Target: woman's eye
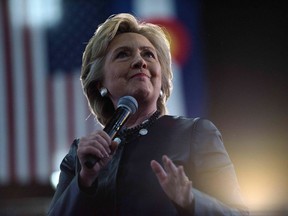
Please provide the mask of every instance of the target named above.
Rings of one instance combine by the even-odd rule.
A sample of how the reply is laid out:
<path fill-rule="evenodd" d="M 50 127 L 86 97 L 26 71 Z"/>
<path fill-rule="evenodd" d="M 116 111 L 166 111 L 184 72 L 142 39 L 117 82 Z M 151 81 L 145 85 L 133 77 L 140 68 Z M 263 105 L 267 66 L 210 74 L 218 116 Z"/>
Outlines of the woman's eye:
<path fill-rule="evenodd" d="M 151 58 L 155 58 L 155 56 L 153 52 L 149 51 L 145 51 L 144 55 L 147 57 Z"/>
<path fill-rule="evenodd" d="M 124 51 L 120 51 L 122 52 L 117 53 L 116 58 L 123 58 L 128 56 L 128 53 Z"/>

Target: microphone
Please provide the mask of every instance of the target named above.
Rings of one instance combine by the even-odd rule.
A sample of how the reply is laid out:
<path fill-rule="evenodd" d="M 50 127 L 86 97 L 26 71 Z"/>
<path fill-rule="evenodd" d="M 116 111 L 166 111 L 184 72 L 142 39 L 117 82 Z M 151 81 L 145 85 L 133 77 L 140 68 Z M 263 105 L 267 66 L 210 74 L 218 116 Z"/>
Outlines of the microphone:
<path fill-rule="evenodd" d="M 113 140 L 117 134 L 117 133 L 122 127 L 126 121 L 127 121 L 131 114 L 133 114 L 137 111 L 138 107 L 138 104 L 135 98 L 131 96 L 124 96 L 119 99 L 116 111 L 114 113 L 111 119 L 108 123 L 103 130 L 109 135 L 112 139 Z M 86 167 L 90 169 L 94 167 L 94 166 L 100 159 L 93 155 L 89 155 L 88 154 L 87 159 L 84 163 Z"/>

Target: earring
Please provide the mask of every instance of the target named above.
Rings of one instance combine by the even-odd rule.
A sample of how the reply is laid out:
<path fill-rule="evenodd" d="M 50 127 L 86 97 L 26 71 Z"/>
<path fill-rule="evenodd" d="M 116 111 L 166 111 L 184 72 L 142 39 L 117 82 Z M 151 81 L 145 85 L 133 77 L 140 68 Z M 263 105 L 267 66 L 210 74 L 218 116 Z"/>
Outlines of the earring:
<path fill-rule="evenodd" d="M 164 91 L 160 90 L 160 98 L 164 97 L 163 96 L 163 92 Z"/>
<path fill-rule="evenodd" d="M 108 92 L 107 88 L 103 87 L 101 87 L 99 91 L 101 96 L 104 97 L 108 94 Z"/>

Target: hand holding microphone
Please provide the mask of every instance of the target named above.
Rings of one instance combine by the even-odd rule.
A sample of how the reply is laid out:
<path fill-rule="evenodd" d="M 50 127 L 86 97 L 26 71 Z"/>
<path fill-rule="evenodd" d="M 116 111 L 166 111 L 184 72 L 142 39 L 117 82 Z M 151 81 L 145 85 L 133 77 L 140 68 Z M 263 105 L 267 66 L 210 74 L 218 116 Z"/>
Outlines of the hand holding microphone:
<path fill-rule="evenodd" d="M 124 96 L 119 99 L 117 108 L 111 119 L 108 123 L 103 130 L 107 133 L 112 140 L 115 138 L 118 132 L 122 127 L 131 115 L 132 114 L 133 114 L 137 111 L 138 107 L 138 103 L 137 103 L 136 99 L 131 96 Z M 95 155 L 89 154 L 86 159 L 85 163 L 84 163 L 86 167 L 90 169 L 94 167 L 94 165 L 101 159 Z"/>

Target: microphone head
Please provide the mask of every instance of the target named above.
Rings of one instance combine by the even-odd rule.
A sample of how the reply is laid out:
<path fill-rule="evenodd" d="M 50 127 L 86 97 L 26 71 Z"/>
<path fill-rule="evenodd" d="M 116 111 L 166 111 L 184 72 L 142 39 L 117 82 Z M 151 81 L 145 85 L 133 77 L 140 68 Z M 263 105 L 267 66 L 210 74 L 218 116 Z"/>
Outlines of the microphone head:
<path fill-rule="evenodd" d="M 135 98 L 131 96 L 124 96 L 120 98 L 118 102 L 118 107 L 124 107 L 130 110 L 131 114 L 133 114 L 137 111 L 138 107 L 138 104 Z"/>

